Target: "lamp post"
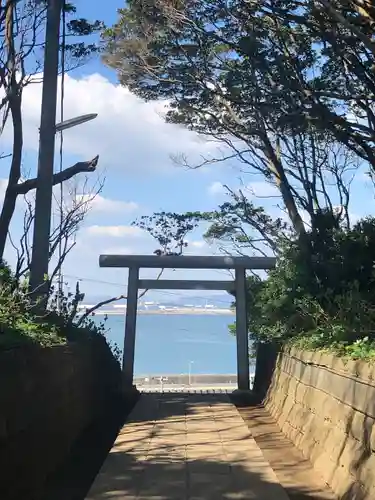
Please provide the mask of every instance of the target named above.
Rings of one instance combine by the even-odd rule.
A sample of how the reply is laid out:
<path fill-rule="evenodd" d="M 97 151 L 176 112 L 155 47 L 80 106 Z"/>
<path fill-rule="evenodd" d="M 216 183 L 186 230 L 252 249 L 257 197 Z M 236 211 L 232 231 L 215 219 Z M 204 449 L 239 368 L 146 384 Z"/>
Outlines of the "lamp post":
<path fill-rule="evenodd" d="M 30 270 L 30 290 L 34 299 L 45 296 L 46 292 L 49 258 L 49 244 L 52 204 L 53 174 L 55 134 L 62 131 L 92 120 L 99 116 L 95 113 L 81 115 L 54 125 L 52 129 L 53 135 L 49 133 L 42 136 L 43 112 L 42 110 L 39 148 L 38 181 L 36 189 L 35 212 L 32 254 Z M 45 141 L 50 141 L 53 145 L 50 155 L 46 155 L 41 160 Z M 49 163 L 41 161 L 48 157 Z"/>
<path fill-rule="evenodd" d="M 79 117 L 56 125 L 56 111 L 59 57 L 60 35 L 60 22 L 63 0 L 48 0 L 45 43 L 43 80 L 38 164 L 33 241 L 30 271 L 30 289 L 34 299 L 44 296 L 43 306 L 46 300 L 49 253 L 49 241 L 51 220 L 55 139 L 56 130 L 57 132 L 95 118 L 95 114 Z"/>
<path fill-rule="evenodd" d="M 55 133 L 61 132 L 65 130 L 81 124 L 94 119 L 99 115 L 95 113 L 90 113 L 92 114 L 87 114 L 72 118 L 59 123 L 55 125 Z M 61 266 L 57 280 L 59 292 L 62 290 L 63 284 L 63 277 L 61 273 Z M 33 291 L 34 298 L 37 298 L 39 295 L 38 291 L 31 284 L 31 279 L 30 282 L 30 290 Z M 57 306 L 57 310 L 60 311 L 60 307 L 61 297 L 59 293 Z M 32 274 L 32 279 L 34 278 Z"/>
<path fill-rule="evenodd" d="M 52 196 L 54 152 L 55 145 L 57 92 L 60 36 L 60 22 L 63 0 L 49 0 L 47 7 L 47 17 L 45 43 L 42 97 L 40 130 L 38 164 L 34 227 L 31 265 L 30 270 L 30 290 L 37 296 L 45 294 L 45 278 L 48 273 L 49 241 Z"/>
<path fill-rule="evenodd" d="M 188 379 L 188 384 L 190 388 L 191 385 L 191 367 L 194 362 L 195 361 L 189 361 Z"/>
<path fill-rule="evenodd" d="M 60 26 L 61 16 L 64 0 L 49 0 L 47 6 L 47 16 L 45 42 L 42 96 L 40 129 L 38 163 L 34 226 L 32 253 L 30 269 L 30 290 L 34 299 L 45 296 L 41 305 L 46 303 L 47 282 L 49 255 L 49 244 L 52 204 L 55 138 L 56 131 L 61 131 L 94 118 L 96 115 L 87 115 L 66 121 L 56 126 L 56 114 L 60 40 Z"/>

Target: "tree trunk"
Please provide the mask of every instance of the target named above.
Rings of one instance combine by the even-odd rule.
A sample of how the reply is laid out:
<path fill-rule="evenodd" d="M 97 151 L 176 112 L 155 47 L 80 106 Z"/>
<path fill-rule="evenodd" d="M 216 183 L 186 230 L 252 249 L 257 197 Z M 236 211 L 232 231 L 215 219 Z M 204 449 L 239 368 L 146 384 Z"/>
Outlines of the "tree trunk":
<path fill-rule="evenodd" d="M 9 175 L 7 188 L 5 194 L 3 205 L 0 216 L 0 261 L 3 259 L 7 238 L 11 221 L 15 210 L 17 198 L 17 192 L 15 188 L 19 181 L 21 174 L 21 166 L 23 142 L 23 135 L 21 111 L 21 98 L 20 94 L 15 96 L 12 96 L 9 102 L 13 125 L 13 145 L 12 158 Z"/>
<path fill-rule="evenodd" d="M 264 147 L 264 151 L 269 163 L 269 168 L 273 176 L 281 194 L 284 203 L 294 229 L 299 237 L 303 236 L 306 232 L 302 218 L 298 210 L 293 193 L 280 158 L 280 145 L 278 141 L 275 149 L 272 145 L 266 133 L 261 139 L 263 139 Z"/>

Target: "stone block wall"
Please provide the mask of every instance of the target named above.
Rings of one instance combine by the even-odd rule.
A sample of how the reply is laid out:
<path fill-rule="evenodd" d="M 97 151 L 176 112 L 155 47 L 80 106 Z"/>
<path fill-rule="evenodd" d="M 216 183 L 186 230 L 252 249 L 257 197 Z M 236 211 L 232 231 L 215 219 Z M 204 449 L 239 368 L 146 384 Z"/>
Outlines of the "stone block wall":
<path fill-rule="evenodd" d="M 54 472 L 67 456 L 73 444 L 82 431 L 105 412 L 120 389 L 121 379 L 121 371 L 103 338 L 99 337 L 88 341 L 47 348 L 17 348 L 0 353 L 0 499 L 5 500 L 16 500 L 21 499 L 36 500 L 42 498 L 43 488 L 49 475 Z"/>
<path fill-rule="evenodd" d="M 358 361 L 348 361 L 323 353 L 315 353 L 289 349 L 279 355 L 270 387 L 265 400 L 266 407 L 277 421 L 281 429 L 312 463 L 317 471 L 338 496 L 341 500 L 375 500 L 375 364 Z"/>

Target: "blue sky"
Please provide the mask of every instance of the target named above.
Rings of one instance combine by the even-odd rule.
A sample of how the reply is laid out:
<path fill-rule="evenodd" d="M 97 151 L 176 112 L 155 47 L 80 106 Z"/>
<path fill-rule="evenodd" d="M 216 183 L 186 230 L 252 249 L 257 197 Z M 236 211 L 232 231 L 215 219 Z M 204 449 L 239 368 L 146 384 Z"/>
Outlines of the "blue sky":
<path fill-rule="evenodd" d="M 254 174 L 243 174 L 236 163 L 217 165 L 198 170 L 186 170 L 175 165 L 170 156 L 174 154 L 185 153 L 193 164 L 203 156 L 209 156 L 215 149 L 214 145 L 177 126 L 165 124 L 160 114 L 164 111 L 164 103 L 145 103 L 117 84 L 116 74 L 102 65 L 99 59 L 94 59 L 84 66 L 70 73 L 66 79 L 65 119 L 87 113 L 98 112 L 98 118 L 64 133 L 64 167 L 81 160 L 87 160 L 100 153 L 98 176 L 105 184 L 77 238 L 77 244 L 64 265 L 64 274 L 72 287 L 77 277 L 82 279 L 82 288 L 88 297 L 116 295 L 126 290 L 126 270 L 98 269 L 99 253 L 151 253 L 157 246 L 147 235 L 130 226 L 131 222 L 138 217 L 162 210 L 179 212 L 212 209 L 226 199 L 221 184 L 235 188 L 244 182 L 249 188 L 249 196 L 272 194 L 274 189 Z M 36 84 L 25 89 L 24 104 L 25 149 L 24 160 L 24 171 L 34 173 L 37 153 L 41 87 Z M 357 217 L 374 212 L 374 202 L 372 189 L 361 173 L 353 185 L 352 194 L 352 216 Z M 99 18 L 109 25 L 115 21 L 117 8 L 124 4 L 119 0 L 107 0 L 106 4 L 84 0 L 78 0 L 79 15 L 93 19 Z M 192 235 L 188 254 L 218 254 L 217 249 L 210 247 L 203 241 L 201 232 L 197 231 Z M 165 277 L 202 277 L 223 279 L 223 272 L 168 272 Z M 16 242 L 21 230 L 23 206 L 20 201 L 12 229 L 13 238 Z M 9 130 L 2 135 L 0 151 L 8 150 L 10 142 Z M 272 198 L 264 202 L 272 211 L 277 212 L 278 199 Z M 7 163 L 3 160 L 0 164 L 0 179 L 7 177 Z M 7 259 L 14 263 L 14 250 L 8 245 Z M 163 294 L 153 292 L 149 297 L 162 299 Z M 96 174 L 90 176 L 90 182 L 95 182 L 98 178 Z M 152 277 L 155 273 L 148 271 L 143 276 Z"/>

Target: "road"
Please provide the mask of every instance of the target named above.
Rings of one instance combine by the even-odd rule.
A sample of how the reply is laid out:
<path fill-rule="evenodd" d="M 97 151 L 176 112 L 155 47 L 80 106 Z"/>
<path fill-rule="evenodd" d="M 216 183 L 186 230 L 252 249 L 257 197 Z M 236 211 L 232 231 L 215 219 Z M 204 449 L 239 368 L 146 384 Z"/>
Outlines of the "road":
<path fill-rule="evenodd" d="M 200 385 L 194 384 L 190 385 L 166 384 L 143 384 L 141 385 L 137 385 L 138 390 L 141 392 L 185 392 L 216 391 L 231 392 L 238 388 L 236 384 L 212 384 Z"/>
<path fill-rule="evenodd" d="M 140 392 L 188 392 L 192 391 L 196 392 L 205 391 L 220 391 L 231 392 L 237 389 L 237 385 L 233 384 L 221 384 L 199 385 L 182 385 L 172 384 L 148 385 L 138 385 L 137 388 Z"/>

